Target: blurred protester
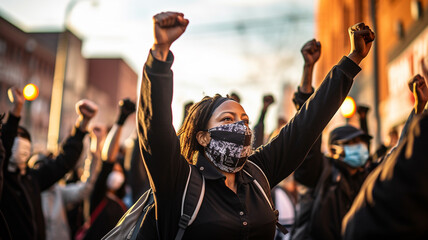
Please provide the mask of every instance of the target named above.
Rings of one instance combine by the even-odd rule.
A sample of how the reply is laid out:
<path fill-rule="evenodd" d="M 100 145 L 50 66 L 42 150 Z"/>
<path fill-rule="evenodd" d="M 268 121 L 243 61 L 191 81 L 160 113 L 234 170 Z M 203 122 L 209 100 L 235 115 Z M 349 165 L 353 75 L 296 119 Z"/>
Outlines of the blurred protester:
<path fill-rule="evenodd" d="M 22 106 L 25 101 L 21 91 L 13 87 L 13 108 L 9 115 L 8 119 L 2 130 L 2 138 L 6 151 L 6 159 L 3 169 L 5 180 L 4 188 L 2 198 L 0 204 L 0 208 L 5 216 L 7 222 L 13 239 L 46 239 L 44 215 L 42 211 L 41 198 L 40 193 L 50 187 L 72 169 L 78 160 L 82 150 L 83 144 L 83 139 L 86 134 L 86 130 L 90 120 L 97 113 L 97 106 L 93 103 L 87 100 L 81 100 L 76 105 L 76 110 L 78 117 L 74 128 L 62 147 L 60 153 L 55 159 L 44 164 L 37 169 L 31 169 L 26 165 L 31 152 L 31 138 L 29 133 L 24 127 L 18 127 L 21 114 Z"/>
<path fill-rule="evenodd" d="M 288 122 L 286 118 L 282 116 L 279 116 L 277 120 L 277 126 L 272 132 L 269 136 L 268 138 L 268 142 L 270 142 L 273 138 L 277 136 L 281 130 L 283 126 L 285 126 L 287 123 Z"/>
<path fill-rule="evenodd" d="M 428 113 L 426 109 L 426 104 L 428 100 L 428 81 L 418 74 L 409 81 L 409 86 L 415 97 L 415 107 L 402 132 L 398 145 L 372 173 L 368 176 L 350 210 L 343 219 L 343 227 L 344 239 L 348 240 L 357 239 L 428 239 L 428 191 L 426 185 L 428 181 L 428 156 L 427 152 L 428 140 Z"/>
<path fill-rule="evenodd" d="M 101 149 L 100 144 L 105 136 L 105 129 L 99 126 L 97 126 L 92 129 L 90 147 L 90 153 L 85 161 L 85 171 L 82 177 L 82 181 L 71 183 L 65 185 L 57 183 L 42 193 L 42 207 L 46 224 L 46 240 L 60 239 L 63 240 L 71 239 L 71 234 L 67 216 L 66 207 L 70 205 L 83 201 L 83 199 L 88 197 L 91 193 L 98 175 L 97 167 L 100 162 L 100 157 Z M 39 169 L 44 164 L 46 164 L 50 161 L 48 157 L 42 154 L 38 154 L 29 159 L 28 165 L 34 169 Z"/>
<path fill-rule="evenodd" d="M 369 28 L 362 23 L 351 27 L 349 31 L 351 39 L 351 53 L 332 68 L 323 83 L 288 124 L 284 126 L 278 136 L 269 143 L 252 152 L 252 147 L 250 142 L 251 132 L 248 126 L 248 117 L 241 105 L 232 99 L 222 97 L 218 94 L 213 97 L 205 97 L 199 102 L 193 105 L 182 127 L 178 132 L 179 140 L 173 128 L 171 107 L 173 78 L 170 68 L 174 58 L 170 50 L 171 44 L 184 33 L 189 22 L 182 13 L 164 12 L 154 16 L 154 43 L 144 68 L 139 109 L 138 108 L 139 137 L 142 153 L 156 200 L 156 220 L 149 221 L 140 228 L 139 237 L 149 236 L 160 239 L 173 239 L 185 223 L 180 222 L 182 198 L 190 170 L 199 171 L 206 181 L 204 198 L 198 215 L 192 225 L 188 227 L 183 237 L 189 239 L 274 239 L 277 217 L 266 199 L 271 195 L 260 191 L 255 182 L 265 183 L 273 187 L 290 174 L 301 164 L 312 145 L 340 106 L 351 87 L 354 76 L 361 70 L 358 65 L 369 53 L 374 34 Z M 255 179 L 251 173 L 264 173 L 266 177 Z"/>
<path fill-rule="evenodd" d="M 135 112 L 135 103 L 127 99 L 119 101 L 119 112 L 118 119 L 109 132 L 105 141 L 101 154 L 102 164 L 102 168 L 96 181 L 94 189 L 92 192 L 90 202 L 91 216 L 88 220 L 76 234 L 76 239 L 100 239 L 115 226 L 118 221 L 126 211 L 127 209 L 122 199 L 125 195 L 125 176 L 123 166 L 117 162 L 120 145 L 120 138 L 123 126 L 126 120 L 131 114 Z"/>
<path fill-rule="evenodd" d="M 322 170 L 313 169 L 311 172 L 307 171 L 304 177 L 315 176 L 319 176 L 318 182 L 315 186 L 311 186 L 302 193 L 300 210 L 293 234 L 292 239 L 341 239 L 341 235 L 342 219 L 349 210 L 352 203 L 356 197 L 360 188 L 371 169 L 363 168 L 368 158 L 367 142 L 371 137 L 361 130 L 348 125 L 334 129 L 330 134 L 329 141 L 329 154 L 324 158 Z M 318 161 L 314 158 L 307 158 L 302 166 L 312 161 Z M 407 123 L 409 123 L 413 114 L 411 114 Z M 299 169 L 295 172 L 298 173 Z"/>
<path fill-rule="evenodd" d="M 6 220 L 0 208 L 0 239 L 7 240 L 11 239 L 9 228 Z M 0 138 L 0 169 L 3 170 L 3 166 L 5 161 L 5 150 L 3 146 L 2 139 Z M 0 200 L 2 197 L 3 188 L 4 180 L 3 171 L 0 171 Z M 0 115 L 0 137 L 1 137 L 3 119 L 5 115 L 4 113 Z"/>
<path fill-rule="evenodd" d="M 239 95 L 235 92 L 233 92 L 230 94 L 230 98 L 234 100 L 239 103 L 240 103 L 240 99 L 241 100 Z"/>
<path fill-rule="evenodd" d="M 129 179 L 128 183 L 131 189 L 132 205 L 141 197 L 141 195 L 145 192 L 150 188 L 150 185 L 145 167 L 141 155 L 139 142 L 136 133 L 133 137 L 133 142 L 132 151 L 128 153 L 130 160 L 130 167 L 127 171 L 129 175 L 128 175 L 127 179 Z"/>
<path fill-rule="evenodd" d="M 188 101 L 190 102 L 186 102 L 183 109 L 183 116 L 182 123 L 184 123 L 184 121 L 188 114 L 188 112 L 190 108 L 193 104 L 193 101 Z"/>
<path fill-rule="evenodd" d="M 271 104 L 274 103 L 274 97 L 271 95 L 266 95 L 264 96 L 263 97 L 263 107 L 261 111 L 259 119 L 257 123 L 254 127 L 253 133 L 254 131 L 254 137 L 253 148 L 255 149 L 264 144 L 265 143 L 264 128 L 265 128 L 264 123 L 265 116 L 268 109 Z"/>

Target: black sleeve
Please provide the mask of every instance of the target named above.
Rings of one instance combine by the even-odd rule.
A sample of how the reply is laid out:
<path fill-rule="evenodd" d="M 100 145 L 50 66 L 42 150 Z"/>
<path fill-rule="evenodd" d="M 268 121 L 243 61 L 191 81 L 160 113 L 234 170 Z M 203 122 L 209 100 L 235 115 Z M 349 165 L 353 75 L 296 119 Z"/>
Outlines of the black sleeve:
<path fill-rule="evenodd" d="M 17 136 L 17 134 L 20 118 L 15 116 L 11 113 L 10 112 L 6 123 L 3 125 L 2 130 L 1 138 L 3 142 L 3 145 L 5 149 L 5 160 L 3 166 L 3 171 L 7 171 L 8 163 L 9 165 L 9 160 L 11 156 L 11 152 L 15 137 Z"/>
<path fill-rule="evenodd" d="M 85 136 L 86 132 L 83 132 L 76 128 L 75 128 L 73 132 L 66 140 L 61 149 L 59 155 L 55 159 L 44 164 L 38 169 L 34 170 L 34 169 L 29 170 L 31 175 L 38 181 L 41 191 L 45 190 L 51 186 L 56 182 L 62 178 L 67 172 L 73 169 L 79 158 L 81 154 L 83 147 L 83 139 Z"/>
<path fill-rule="evenodd" d="M 325 127 L 337 111 L 350 90 L 355 76 L 361 70 L 358 65 L 347 57 L 343 57 L 341 61 L 331 69 L 318 89 L 304 104 L 292 119 L 281 130 L 278 136 L 274 138 L 271 142 L 257 149 L 249 158 L 263 170 L 267 177 L 271 186 L 272 187 L 279 183 L 300 165 L 313 145 L 319 137 Z"/>
<path fill-rule="evenodd" d="M 348 240 L 353 239 L 427 239 L 428 220 L 428 191 L 426 184 L 428 181 L 428 160 L 427 156 L 428 136 L 428 113 L 420 116 L 416 116 L 409 126 L 407 133 L 394 152 L 379 165 L 367 178 L 363 185 L 350 210 L 343 220 L 344 232 L 344 239 Z"/>
<path fill-rule="evenodd" d="M 0 138 L 0 169 L 3 169 L 3 165 L 5 161 L 5 150 L 2 143 L 2 141 Z M 4 172 L 2 171 L 0 171 L 0 201 L 2 198 L 2 193 L 4 181 Z"/>
<path fill-rule="evenodd" d="M 133 203 L 135 203 L 145 191 L 149 189 L 150 186 L 149 183 L 148 177 L 146 171 L 144 167 L 143 161 L 141 157 L 140 149 L 138 139 L 136 139 L 134 143 L 134 145 L 131 157 L 131 164 L 130 173 L 129 180 L 130 178 L 129 184 L 131 188 L 132 192 L 132 195 Z"/>
<path fill-rule="evenodd" d="M 107 184 L 106 186 L 108 176 L 112 171 L 113 167 L 115 163 L 111 163 L 109 162 L 103 161 L 102 166 L 102 168 L 95 183 L 93 190 L 91 194 L 90 203 L 90 213 L 92 213 L 105 196 L 107 191 Z"/>
<path fill-rule="evenodd" d="M 257 123 L 254 127 L 254 135 L 255 139 L 253 144 L 253 148 L 255 149 L 264 144 L 264 120 L 266 112 L 267 111 L 263 109 L 260 114 L 260 115 L 259 119 Z"/>
<path fill-rule="evenodd" d="M 301 184 L 311 188 L 315 188 L 322 171 L 323 167 L 323 155 L 321 151 L 322 136 L 321 134 L 312 147 L 302 164 L 295 170 L 294 175 L 294 179 Z M 313 94 L 314 90 L 313 88 L 312 93 L 302 93 L 299 88 L 294 94 L 293 101 L 297 110 L 301 110 L 300 109 L 306 101 Z"/>
<path fill-rule="evenodd" d="M 173 239 L 178 228 L 178 221 L 180 216 L 181 202 L 181 197 L 184 191 L 189 171 L 189 164 L 181 154 L 179 141 L 172 123 L 172 111 L 171 107 L 173 88 L 173 75 L 171 70 L 171 66 L 174 58 L 170 51 L 165 62 L 157 60 L 150 52 L 144 68 L 140 94 L 140 98 L 137 116 L 138 124 L 138 134 L 143 161 L 150 183 L 150 185 L 154 192 L 157 206 L 157 225 L 160 232 L 166 234 L 165 239 Z"/>

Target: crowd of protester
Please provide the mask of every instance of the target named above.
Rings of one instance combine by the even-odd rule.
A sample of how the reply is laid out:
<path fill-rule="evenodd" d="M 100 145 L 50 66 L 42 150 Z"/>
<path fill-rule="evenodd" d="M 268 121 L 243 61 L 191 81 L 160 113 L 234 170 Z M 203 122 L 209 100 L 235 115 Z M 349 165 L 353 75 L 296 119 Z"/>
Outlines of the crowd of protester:
<path fill-rule="evenodd" d="M 12 87 L 11 110 L 2 109 L 0 113 L 0 239 L 100 239 L 121 222 L 129 209 L 149 187 L 154 195 L 154 212 L 146 216 L 141 224 L 135 226 L 137 239 L 308 239 L 428 239 L 428 192 L 426 186 L 428 174 L 428 156 L 423 149 L 428 146 L 428 70 L 423 61 L 420 73 L 408 80 L 409 91 L 414 95 L 414 109 L 396 109 L 410 113 L 400 134 L 396 128 L 391 129 L 385 143 L 373 151 L 367 117 L 369 106 L 358 106 L 359 126 L 348 124 L 337 126 L 327 133 L 324 129 L 350 91 L 355 76 L 361 71 L 360 62 L 369 54 L 375 35 L 364 22 L 349 27 L 350 53 L 334 65 L 317 90 L 313 85 L 313 70 L 321 55 L 321 43 L 313 39 L 303 44 L 301 51 L 304 61 L 302 77 L 293 98 L 297 113 L 287 121 L 283 116 L 278 118 L 278 127 L 271 133 L 265 133 L 265 115 L 276 99 L 270 94 L 263 96 L 259 120 L 251 131 L 248 117 L 240 103 L 239 94 L 206 96 L 199 102 L 186 102 L 182 124 L 177 133 L 172 125 L 172 113 L 171 109 L 173 77 L 171 69 L 174 58 L 169 46 L 185 32 L 189 22 L 180 12 L 163 12 L 154 16 L 154 42 L 145 65 L 138 104 L 127 98 L 118 102 L 117 122 L 90 123 L 99 110 L 95 100 L 82 99 L 76 103 L 76 123 L 56 154 L 44 152 L 32 152 L 31 133 L 20 124 L 22 111 L 25 100 L 19 88 Z M 197 214 L 193 219 L 182 222 L 184 198 L 192 171 L 196 171 L 202 178 L 203 193 Z M 120 141 L 124 123 L 135 119 L 128 117 L 138 110 L 134 133 L 130 137 L 133 146 L 125 152 Z M 327 140 L 327 151 L 322 151 L 323 130 Z M 88 152 L 83 151 L 87 134 L 89 139 Z M 79 163 L 82 154 L 84 163 Z"/>

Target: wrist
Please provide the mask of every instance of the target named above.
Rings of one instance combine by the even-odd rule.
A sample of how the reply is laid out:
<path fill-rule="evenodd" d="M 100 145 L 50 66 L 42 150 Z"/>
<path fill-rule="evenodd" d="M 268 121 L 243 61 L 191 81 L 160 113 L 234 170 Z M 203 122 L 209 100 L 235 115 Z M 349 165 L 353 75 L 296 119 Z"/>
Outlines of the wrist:
<path fill-rule="evenodd" d="M 16 117 L 20 117 L 21 115 L 22 109 L 22 105 L 16 106 L 18 105 L 14 105 L 14 106 L 11 111 L 12 114 Z"/>
<path fill-rule="evenodd" d="M 80 116 L 79 117 L 76 122 L 75 127 L 82 131 L 82 132 L 86 131 L 90 119 Z"/>
<path fill-rule="evenodd" d="M 124 125 L 124 124 L 126 120 L 129 115 L 121 114 L 120 114 L 116 122 L 117 124 L 121 126 Z"/>
<path fill-rule="evenodd" d="M 161 61 L 166 61 L 169 51 L 170 47 L 170 44 L 158 44 L 154 43 L 151 49 L 152 56 Z"/>
<path fill-rule="evenodd" d="M 353 51 L 348 55 L 349 60 L 350 59 L 358 65 L 360 64 L 363 59 L 363 57 L 362 56 L 358 54 Z"/>

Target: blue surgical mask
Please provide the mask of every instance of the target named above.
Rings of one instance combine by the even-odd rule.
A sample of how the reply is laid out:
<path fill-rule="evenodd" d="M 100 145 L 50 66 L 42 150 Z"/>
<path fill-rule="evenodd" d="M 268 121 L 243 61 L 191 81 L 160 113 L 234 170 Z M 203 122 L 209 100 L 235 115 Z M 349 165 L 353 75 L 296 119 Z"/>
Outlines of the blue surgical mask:
<path fill-rule="evenodd" d="M 366 145 L 362 143 L 358 143 L 360 144 L 345 145 L 343 146 L 344 150 L 345 156 L 342 160 L 347 164 L 352 167 L 361 167 L 367 162 L 369 155 L 368 149 Z"/>

